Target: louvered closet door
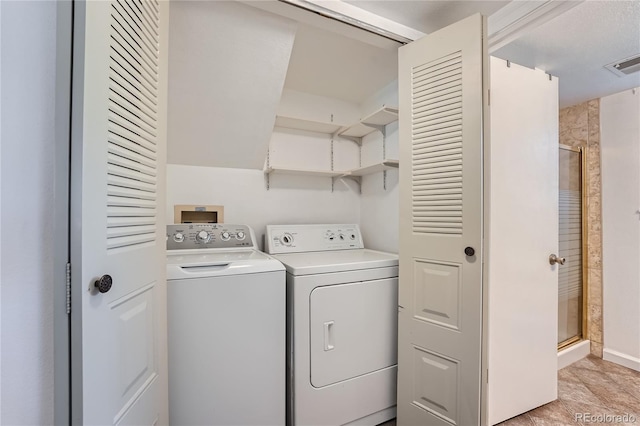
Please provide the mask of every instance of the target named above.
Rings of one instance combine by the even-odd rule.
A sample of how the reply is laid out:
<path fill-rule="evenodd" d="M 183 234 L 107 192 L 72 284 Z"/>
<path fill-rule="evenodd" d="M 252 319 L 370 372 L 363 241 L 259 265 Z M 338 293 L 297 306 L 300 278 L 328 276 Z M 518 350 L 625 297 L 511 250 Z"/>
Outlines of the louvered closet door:
<path fill-rule="evenodd" d="M 400 141 L 400 249 L 398 391 L 398 425 L 478 425 L 481 417 L 482 281 L 483 168 L 482 163 L 484 122 L 486 118 L 484 101 L 487 53 L 482 40 L 486 32 L 483 18 L 477 14 L 399 49 Z M 475 255 L 465 255 L 466 246 L 474 250 Z"/>
<path fill-rule="evenodd" d="M 167 423 L 166 309 L 164 193 L 167 49 L 168 3 L 155 0 L 80 1 L 75 3 L 73 137 L 72 152 L 72 414 L 74 423 L 91 425 L 122 424 L 146 425 Z M 111 275 L 113 286 L 102 294 L 93 283 L 103 275 Z"/>

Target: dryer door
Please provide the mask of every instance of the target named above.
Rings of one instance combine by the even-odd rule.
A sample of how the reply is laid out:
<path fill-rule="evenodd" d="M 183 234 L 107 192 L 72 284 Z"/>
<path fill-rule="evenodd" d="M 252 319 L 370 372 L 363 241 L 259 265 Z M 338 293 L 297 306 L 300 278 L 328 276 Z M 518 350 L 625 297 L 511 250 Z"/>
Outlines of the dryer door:
<path fill-rule="evenodd" d="M 318 287 L 312 291 L 310 298 L 310 316 L 311 384 L 317 388 L 333 384 L 388 367 L 394 366 L 397 362 L 397 294 L 398 278 L 386 279 Z"/>

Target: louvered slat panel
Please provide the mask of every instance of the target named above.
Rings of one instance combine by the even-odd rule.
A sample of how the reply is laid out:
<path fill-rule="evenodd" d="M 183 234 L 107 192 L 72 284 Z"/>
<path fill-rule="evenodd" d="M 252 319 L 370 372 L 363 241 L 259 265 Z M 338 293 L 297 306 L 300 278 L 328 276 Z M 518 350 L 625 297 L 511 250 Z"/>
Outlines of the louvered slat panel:
<path fill-rule="evenodd" d="M 155 68 L 158 64 L 156 55 L 153 54 L 154 46 L 157 46 L 157 38 L 151 37 L 149 36 L 150 29 L 139 10 L 135 6 L 133 2 L 129 1 L 123 1 L 119 0 L 118 3 L 122 6 L 122 10 L 126 13 L 125 19 L 137 36 L 139 44 L 144 48 L 141 51 L 141 57 L 151 68 Z"/>
<path fill-rule="evenodd" d="M 120 62 L 125 62 L 118 58 L 111 56 L 111 62 L 110 77 L 117 79 L 118 83 L 125 87 L 137 97 L 138 97 L 144 102 L 152 108 L 157 105 L 154 93 L 141 84 L 132 84 L 137 82 L 135 75 L 130 67 L 126 67 L 120 64 Z"/>
<path fill-rule="evenodd" d="M 108 196 L 117 197 L 124 197 L 139 200 L 148 200 L 155 201 L 156 197 L 155 193 L 152 193 L 133 188 L 122 187 L 109 184 L 107 191 Z"/>
<path fill-rule="evenodd" d="M 128 109 L 123 105 L 119 104 L 116 99 L 110 98 L 109 105 L 109 119 L 129 128 L 133 126 L 132 130 L 136 130 L 145 132 L 149 136 L 154 139 L 157 137 L 156 128 L 149 125 L 142 120 L 138 111 L 134 109 Z"/>
<path fill-rule="evenodd" d="M 135 170 L 132 170 L 128 168 L 113 164 L 108 164 L 108 175 L 118 176 L 125 177 L 140 181 L 152 184 L 156 183 L 155 177 L 142 174 Z"/>
<path fill-rule="evenodd" d="M 142 38 L 136 32 L 126 20 L 120 16 L 115 18 L 117 24 L 111 34 L 112 42 L 112 49 L 117 50 L 118 54 L 128 63 L 145 71 L 140 77 L 144 79 L 153 87 L 157 87 L 157 70 L 154 64 L 150 64 L 143 51 L 148 47 Z"/>
<path fill-rule="evenodd" d="M 559 197 L 559 251 L 566 259 L 566 264 L 559 269 L 558 273 L 559 297 L 564 300 L 581 296 L 583 283 L 582 268 L 582 200 L 580 191 L 564 190 L 560 190 Z"/>
<path fill-rule="evenodd" d="M 155 200 L 138 199 L 116 196 L 107 196 L 107 211 L 109 207 L 122 207 L 143 208 L 147 208 L 154 209 L 155 213 L 156 204 Z"/>
<path fill-rule="evenodd" d="M 108 137 L 109 137 L 110 142 L 120 147 L 134 152 L 140 155 L 148 158 L 152 160 L 156 160 L 157 156 L 155 151 L 151 151 L 146 147 L 142 145 L 124 137 L 118 133 L 110 132 Z"/>
<path fill-rule="evenodd" d="M 136 115 L 149 126 L 153 128 L 157 128 L 157 124 L 155 120 L 155 110 L 150 108 L 141 101 L 133 96 L 126 90 L 118 84 L 117 85 L 112 80 L 109 88 L 113 97 L 113 101 L 124 108 L 130 111 L 135 111 Z"/>
<path fill-rule="evenodd" d="M 115 165 L 123 167 L 139 173 L 145 175 L 140 177 L 141 181 L 145 177 L 156 177 L 156 169 L 145 165 L 125 157 L 120 156 L 109 152 L 107 157 L 108 159 L 108 165 Z"/>
<path fill-rule="evenodd" d="M 130 2 L 118 0 L 113 17 L 113 22 L 118 24 L 113 33 L 112 31 L 112 36 L 118 35 L 127 43 L 132 45 L 133 51 L 122 52 L 129 55 L 140 63 L 145 62 L 151 71 L 143 78 L 150 78 L 157 81 L 157 68 L 157 57 L 154 53 L 158 43 L 156 38 L 152 37 L 145 33 L 145 29 L 141 24 L 141 17 L 131 12 L 134 10 L 128 6 Z"/>
<path fill-rule="evenodd" d="M 111 185 L 117 186 L 134 188 L 142 191 L 146 191 L 155 194 L 156 190 L 156 184 L 151 184 L 137 180 L 123 177 L 115 175 L 108 175 L 108 184 Z"/>
<path fill-rule="evenodd" d="M 109 137 L 109 146 L 108 150 L 109 154 L 111 154 L 131 160 L 153 169 L 155 168 L 156 159 L 147 157 L 142 155 L 135 151 L 122 146 L 119 144 L 114 143 L 113 139 Z"/>
<path fill-rule="evenodd" d="M 144 28 L 142 33 L 149 41 L 152 45 L 158 43 L 158 35 L 157 20 L 153 19 L 149 19 L 149 15 L 144 6 L 139 0 L 128 2 L 128 3 L 135 12 L 138 17 L 140 22 Z"/>
<path fill-rule="evenodd" d="M 158 71 L 159 58 L 158 47 L 158 7 L 148 0 L 114 0 L 111 4 L 111 16 L 110 53 L 107 155 L 107 227 L 106 238 L 108 250 L 147 246 L 155 241 L 157 222 L 157 173 Z"/>
<path fill-rule="evenodd" d="M 123 138 L 141 147 L 146 149 L 154 154 L 158 151 L 155 143 L 147 138 L 143 137 L 138 133 L 133 132 L 132 130 L 127 128 L 116 122 L 109 120 L 108 126 L 109 136 L 119 137 Z M 153 158 L 151 155 L 146 155 L 149 156 Z"/>
<path fill-rule="evenodd" d="M 413 69 L 411 86 L 412 100 L 412 174 L 412 212 L 413 232 L 420 233 L 458 235 L 462 234 L 462 91 L 462 61 L 460 51 Z"/>
<path fill-rule="evenodd" d="M 139 216 L 155 217 L 156 212 L 155 208 L 139 207 L 117 207 L 111 206 L 107 207 L 107 211 L 109 218 L 128 217 L 141 217 Z"/>

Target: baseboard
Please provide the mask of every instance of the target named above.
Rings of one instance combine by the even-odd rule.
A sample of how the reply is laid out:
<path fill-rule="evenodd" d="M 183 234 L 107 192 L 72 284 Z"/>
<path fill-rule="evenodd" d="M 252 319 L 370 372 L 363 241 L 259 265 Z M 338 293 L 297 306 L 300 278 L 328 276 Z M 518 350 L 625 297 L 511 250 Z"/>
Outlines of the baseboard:
<path fill-rule="evenodd" d="M 640 358 L 633 357 L 629 355 L 609 349 L 604 348 L 603 353 L 603 359 L 623 366 L 640 372 Z"/>
<path fill-rule="evenodd" d="M 590 340 L 584 340 L 558 352 L 558 370 L 566 367 L 575 362 L 576 362 L 585 357 L 590 353 Z"/>

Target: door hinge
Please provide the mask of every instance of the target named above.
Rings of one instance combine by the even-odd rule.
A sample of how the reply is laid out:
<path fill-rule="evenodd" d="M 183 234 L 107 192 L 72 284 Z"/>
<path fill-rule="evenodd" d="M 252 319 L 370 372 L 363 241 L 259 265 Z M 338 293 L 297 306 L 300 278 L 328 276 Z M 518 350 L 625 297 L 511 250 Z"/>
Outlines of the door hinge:
<path fill-rule="evenodd" d="M 69 314 L 71 313 L 71 264 L 67 262 L 66 267 L 66 313 Z"/>

